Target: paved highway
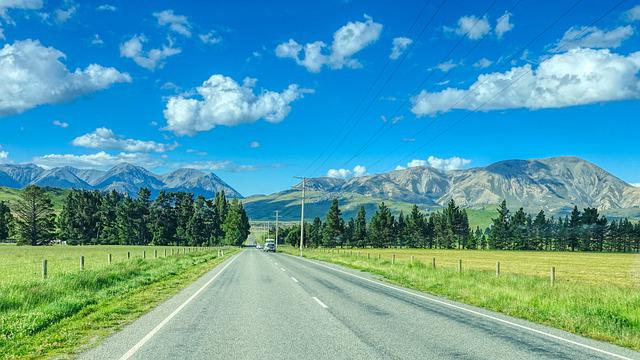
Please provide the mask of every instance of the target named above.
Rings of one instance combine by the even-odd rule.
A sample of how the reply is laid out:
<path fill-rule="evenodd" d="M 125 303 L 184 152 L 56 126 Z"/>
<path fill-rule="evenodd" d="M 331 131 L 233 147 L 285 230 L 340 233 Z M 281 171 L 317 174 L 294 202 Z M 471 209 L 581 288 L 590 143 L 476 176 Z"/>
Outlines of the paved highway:
<path fill-rule="evenodd" d="M 269 254 L 251 249 L 234 256 L 172 298 L 87 353 L 80 355 L 81 359 L 358 359 L 639 359 L 639 353 L 473 307 L 387 284 L 370 275 L 336 266 L 281 254 Z"/>

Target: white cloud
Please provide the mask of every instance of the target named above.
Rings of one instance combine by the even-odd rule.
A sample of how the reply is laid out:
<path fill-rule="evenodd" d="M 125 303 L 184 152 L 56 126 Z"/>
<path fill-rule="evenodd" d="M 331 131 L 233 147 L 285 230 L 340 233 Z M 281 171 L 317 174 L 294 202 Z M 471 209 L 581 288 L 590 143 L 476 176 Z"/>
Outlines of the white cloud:
<path fill-rule="evenodd" d="M 326 176 L 332 178 L 338 178 L 345 179 L 353 177 L 359 177 L 363 176 L 367 174 L 367 170 L 365 166 L 360 165 L 356 165 L 353 170 L 345 169 L 328 169 Z"/>
<path fill-rule="evenodd" d="M 72 144 L 75 146 L 85 147 L 89 148 L 122 150 L 128 152 L 164 152 L 172 150 L 176 148 L 178 144 L 166 144 L 153 141 L 145 141 L 133 139 L 128 139 L 121 136 L 117 135 L 110 129 L 102 127 L 94 130 L 93 132 L 82 135 L 72 140 Z"/>
<path fill-rule="evenodd" d="M 424 90 L 412 99 L 413 103 L 412 112 L 420 116 L 441 113 L 456 109 L 464 109 L 478 111 L 519 108 L 537 109 L 544 108 L 557 108 L 601 102 L 640 98 L 640 80 L 637 75 L 640 68 L 640 51 L 625 56 L 613 53 L 606 49 L 598 50 L 578 48 L 562 54 L 557 54 L 543 61 L 535 69 L 529 64 L 519 67 L 514 67 L 505 73 L 492 73 L 480 75 L 474 84 L 467 89 L 448 88 L 439 92 L 428 92 Z"/>
<path fill-rule="evenodd" d="M 392 48 L 391 52 L 389 56 L 390 59 L 394 60 L 398 59 L 407 48 L 407 47 L 413 43 L 413 40 L 409 38 L 405 37 L 397 37 L 393 39 L 392 44 Z"/>
<path fill-rule="evenodd" d="M 181 48 L 173 48 L 170 44 L 169 46 L 163 45 L 162 49 L 153 49 L 146 51 L 143 49 L 143 45 L 148 41 L 144 35 L 134 35 L 132 38 L 120 45 L 120 56 L 132 59 L 138 65 L 149 70 L 153 70 L 157 67 L 160 68 L 164 67 L 165 59 L 171 56 L 181 53 Z"/>
<path fill-rule="evenodd" d="M 575 48 L 581 47 L 598 49 L 605 48 L 616 48 L 621 46 L 622 42 L 630 37 L 634 34 L 634 28 L 630 25 L 618 27 L 610 31 L 605 31 L 595 27 L 573 27 L 566 31 L 561 39 L 557 42 L 553 52 L 563 52 Z"/>
<path fill-rule="evenodd" d="M 75 14 L 77 10 L 77 5 L 73 5 L 68 8 L 64 10 L 62 9 L 56 9 L 54 12 L 54 18 L 56 23 L 61 24 L 66 22 L 72 18 Z"/>
<path fill-rule="evenodd" d="M 457 23 L 457 27 L 453 29 L 447 28 L 444 30 L 452 31 L 461 36 L 465 36 L 472 40 L 478 40 L 482 38 L 491 32 L 491 26 L 486 16 L 479 18 L 473 15 L 469 15 L 467 16 L 463 16 L 459 19 Z"/>
<path fill-rule="evenodd" d="M 59 120 L 55 120 L 51 123 L 55 126 L 63 128 L 68 128 L 69 126 L 70 125 L 66 122 L 64 122 Z"/>
<path fill-rule="evenodd" d="M 458 65 L 450 60 L 449 61 L 439 64 L 436 66 L 438 70 L 439 70 L 446 73 L 457 66 Z"/>
<path fill-rule="evenodd" d="M 117 7 L 113 5 L 107 4 L 102 4 L 95 9 L 99 11 L 104 11 L 115 12 L 117 9 Z"/>
<path fill-rule="evenodd" d="M 510 18 L 512 14 L 506 11 L 503 15 L 498 18 L 496 23 L 495 30 L 496 35 L 498 39 L 502 38 L 504 34 L 510 31 L 514 28 L 514 25 L 510 22 Z"/>
<path fill-rule="evenodd" d="M 630 183 L 630 185 L 636 187 L 640 187 L 640 183 Z"/>
<path fill-rule="evenodd" d="M 0 29 L 0 40 L 4 40 L 6 39 L 4 34 L 4 30 L 1 26 Z"/>
<path fill-rule="evenodd" d="M 152 16 L 156 17 L 157 21 L 160 26 L 168 26 L 170 30 L 186 37 L 191 37 L 191 28 L 192 26 L 185 15 L 178 15 L 174 14 L 173 10 L 170 9 L 159 12 L 154 12 Z"/>
<path fill-rule="evenodd" d="M 126 73 L 122 73 L 114 68 L 92 64 L 83 69 L 77 68 L 71 73 L 60 60 L 66 58 L 65 54 L 52 47 L 44 47 L 37 41 L 29 40 L 17 41 L 12 44 L 5 44 L 0 51 L 0 116 L 4 116 L 19 113 L 42 104 L 54 104 L 69 101 L 77 97 L 107 88 L 114 83 L 131 82 L 131 77 Z"/>
<path fill-rule="evenodd" d="M 303 46 L 292 39 L 285 43 L 278 45 L 275 50 L 276 56 L 283 58 L 293 58 L 297 64 L 303 66 L 310 72 L 319 72 L 323 66 L 327 66 L 333 69 L 340 69 L 344 67 L 353 68 L 358 68 L 363 65 L 357 60 L 351 57 L 355 54 L 376 41 L 379 37 L 382 30 L 382 24 L 375 23 L 371 17 L 365 15 L 365 22 L 360 21 L 350 22 L 343 26 L 334 33 L 332 44 L 328 53 L 323 53 L 327 45 L 321 41 L 316 41 Z M 304 58 L 300 58 L 300 54 L 304 49 Z"/>
<path fill-rule="evenodd" d="M 486 58 L 482 58 L 472 65 L 474 66 L 472 67 L 481 68 L 486 68 L 492 65 L 493 63 L 494 62 Z"/>
<path fill-rule="evenodd" d="M 210 161 L 199 161 L 188 163 L 177 163 L 172 165 L 173 167 L 180 168 L 187 168 L 199 170 L 204 171 L 220 171 L 220 170 L 233 172 L 248 171 L 253 171 L 258 169 L 258 166 L 252 165 L 238 164 L 230 160 L 214 160 Z"/>
<path fill-rule="evenodd" d="M 7 161 L 9 156 L 9 152 L 7 151 L 3 151 L 2 149 L 2 145 L 0 145 L 0 163 L 2 163 Z"/>
<path fill-rule="evenodd" d="M 218 125 L 233 126 L 245 123 L 252 123 L 262 119 L 272 123 L 277 123 L 281 121 L 287 116 L 291 109 L 290 103 L 303 97 L 304 94 L 314 92 L 309 89 L 299 88 L 297 84 L 292 84 L 280 93 L 266 90 L 256 95 L 253 89 L 256 79 L 246 78 L 241 85 L 231 78 L 220 74 L 213 75 L 196 89 L 200 98 L 177 96 L 169 98 L 164 113 L 167 124 L 166 130 L 170 130 L 179 135 L 193 135 L 198 132 L 211 130 Z"/>
<path fill-rule="evenodd" d="M 8 23 L 12 23 L 12 21 L 8 14 L 8 10 L 12 9 L 19 10 L 36 10 L 42 8 L 43 4 L 43 0 L 0 0 L 0 17 L 4 19 Z"/>
<path fill-rule="evenodd" d="M 249 146 L 251 147 L 249 148 L 258 148 L 262 145 L 257 141 L 254 141 L 250 142 Z"/>
<path fill-rule="evenodd" d="M 426 160 L 422 159 L 414 159 L 407 163 L 405 167 L 400 165 L 395 168 L 395 170 L 402 170 L 406 168 L 420 167 L 429 166 L 440 170 L 444 170 L 448 171 L 461 169 L 467 166 L 471 163 L 471 160 L 466 159 L 458 157 L 452 157 L 444 159 L 433 156 L 429 156 Z"/>
<path fill-rule="evenodd" d="M 223 38 L 219 37 L 215 31 L 210 31 L 210 32 L 203 34 L 198 35 L 199 39 L 205 44 L 217 44 L 221 42 Z"/>
<path fill-rule="evenodd" d="M 99 46 L 104 44 L 104 42 L 101 38 L 99 34 L 94 34 L 93 39 L 92 37 L 91 44 L 93 45 L 97 45 Z"/>
<path fill-rule="evenodd" d="M 70 154 L 50 154 L 39 157 L 35 157 L 32 161 L 36 164 L 46 168 L 65 166 L 71 166 L 79 168 L 90 168 L 105 169 L 110 168 L 120 163 L 126 162 L 149 168 L 160 166 L 162 163 L 161 161 L 153 158 L 146 154 L 132 153 L 121 153 L 113 155 L 103 151 L 93 154 L 80 155 Z"/>
<path fill-rule="evenodd" d="M 640 4 L 638 5 L 637 5 L 625 12 L 625 17 L 626 15 L 627 20 L 632 21 L 640 21 Z"/>

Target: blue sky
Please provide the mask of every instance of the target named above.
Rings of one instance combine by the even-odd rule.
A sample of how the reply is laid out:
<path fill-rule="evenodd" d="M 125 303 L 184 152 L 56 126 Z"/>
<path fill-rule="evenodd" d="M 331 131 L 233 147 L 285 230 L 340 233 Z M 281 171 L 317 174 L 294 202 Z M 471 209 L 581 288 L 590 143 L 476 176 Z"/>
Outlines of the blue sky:
<path fill-rule="evenodd" d="M 219 3 L 154 1 L 80 1 L 0 0 L 0 161 L 12 163 L 34 162 L 41 165 L 107 168 L 123 160 L 163 173 L 179 167 L 192 167 L 215 172 L 245 195 L 280 191 L 296 182 L 293 176 L 356 176 L 424 164 L 449 169 L 483 166 L 496 161 L 568 155 L 578 156 L 593 162 L 630 183 L 640 183 L 640 148 L 638 144 L 640 104 L 640 5 L 637 1 L 607 2 L 593 0 L 541 2 L 504 0 L 467 2 L 448 0 L 392 2 L 384 1 L 243 1 Z"/>

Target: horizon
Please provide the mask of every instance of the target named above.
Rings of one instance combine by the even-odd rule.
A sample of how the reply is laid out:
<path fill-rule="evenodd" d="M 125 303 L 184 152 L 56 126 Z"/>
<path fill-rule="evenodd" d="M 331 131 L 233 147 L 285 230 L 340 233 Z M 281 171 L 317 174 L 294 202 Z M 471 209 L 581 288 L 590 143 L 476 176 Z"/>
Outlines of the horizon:
<path fill-rule="evenodd" d="M 434 4 L 412 1 L 400 7 L 383 2 L 332 1 L 311 5 L 289 1 L 275 9 L 261 3 L 223 5 L 222 11 L 210 4 L 103 1 L 74 2 L 62 0 L 0 6 L 0 53 L 13 61 L 0 61 L 0 93 L 5 100 L 0 106 L 0 163 L 34 163 L 40 166 L 106 169 L 126 161 L 162 175 L 182 167 L 214 173 L 242 194 L 271 194 L 295 185 L 294 176 L 347 178 L 421 165 L 450 170 L 483 167 L 503 160 L 548 158 L 568 154 L 589 161 L 634 186 L 640 185 L 640 152 L 636 136 L 640 127 L 635 118 L 640 111 L 638 32 L 640 5 L 632 1 L 616 7 L 593 0 L 572 8 L 568 2 L 541 5 L 508 1 L 470 5 L 446 4 L 440 13 Z M 473 91 L 501 78 L 514 80 L 506 93 L 483 99 Z M 520 78 L 539 93 L 523 95 Z M 545 32 L 545 27 L 566 11 L 566 15 Z M 10 73 L 30 74 L 23 82 Z M 555 80 L 573 78 L 571 86 Z"/>

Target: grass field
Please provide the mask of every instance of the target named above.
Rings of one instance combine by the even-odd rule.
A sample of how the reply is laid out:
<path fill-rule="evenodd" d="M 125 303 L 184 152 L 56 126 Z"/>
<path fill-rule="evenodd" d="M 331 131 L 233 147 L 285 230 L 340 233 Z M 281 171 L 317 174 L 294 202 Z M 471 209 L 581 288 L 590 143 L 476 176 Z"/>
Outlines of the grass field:
<path fill-rule="evenodd" d="M 501 251 L 478 251 L 383 249 L 345 250 L 315 250 L 307 249 L 304 257 L 331 262 L 380 275 L 390 282 L 525 319 L 596 339 L 610 342 L 640 351 L 640 284 L 638 280 L 638 269 L 640 265 L 640 255 L 626 254 L 561 253 Z M 555 286 L 550 285 L 549 270 L 552 265 L 557 269 Z M 281 251 L 296 255 L 298 250 L 290 247 L 279 247 Z M 497 277 L 495 271 L 496 261 L 501 261 L 501 275 Z M 457 259 L 463 259 L 462 273 L 457 271 Z M 432 257 L 436 257 L 436 269 L 431 268 Z M 396 254 L 396 262 L 392 263 L 392 254 Z"/>
<path fill-rule="evenodd" d="M 55 211 L 58 212 L 62 209 L 63 202 L 70 190 L 63 189 L 47 188 L 46 191 L 50 197 Z M 9 202 L 10 206 L 14 202 L 19 198 L 21 191 L 20 189 L 17 189 L 0 186 L 0 201 L 5 201 Z"/>
<path fill-rule="evenodd" d="M 238 250 L 234 248 L 225 248 L 225 257 L 218 257 L 218 249 L 203 249 L 185 252 L 183 247 L 179 254 L 164 256 L 164 248 L 157 248 L 159 257 L 153 258 L 153 247 L 146 247 L 147 259 L 141 258 L 142 247 L 94 246 L 79 247 L 59 246 L 31 248 L 1 245 L 0 253 L 0 359 L 16 359 L 67 358 L 99 341 L 111 333 L 120 329 L 193 281 Z M 40 264 L 43 257 L 50 261 L 50 273 L 46 280 L 41 280 L 40 271 L 33 270 L 34 263 Z M 85 257 L 85 271 L 79 271 L 79 257 L 82 253 Z M 112 253 L 113 264 L 107 265 L 107 256 Z M 127 250 L 133 255 L 131 260 L 126 260 Z"/>

